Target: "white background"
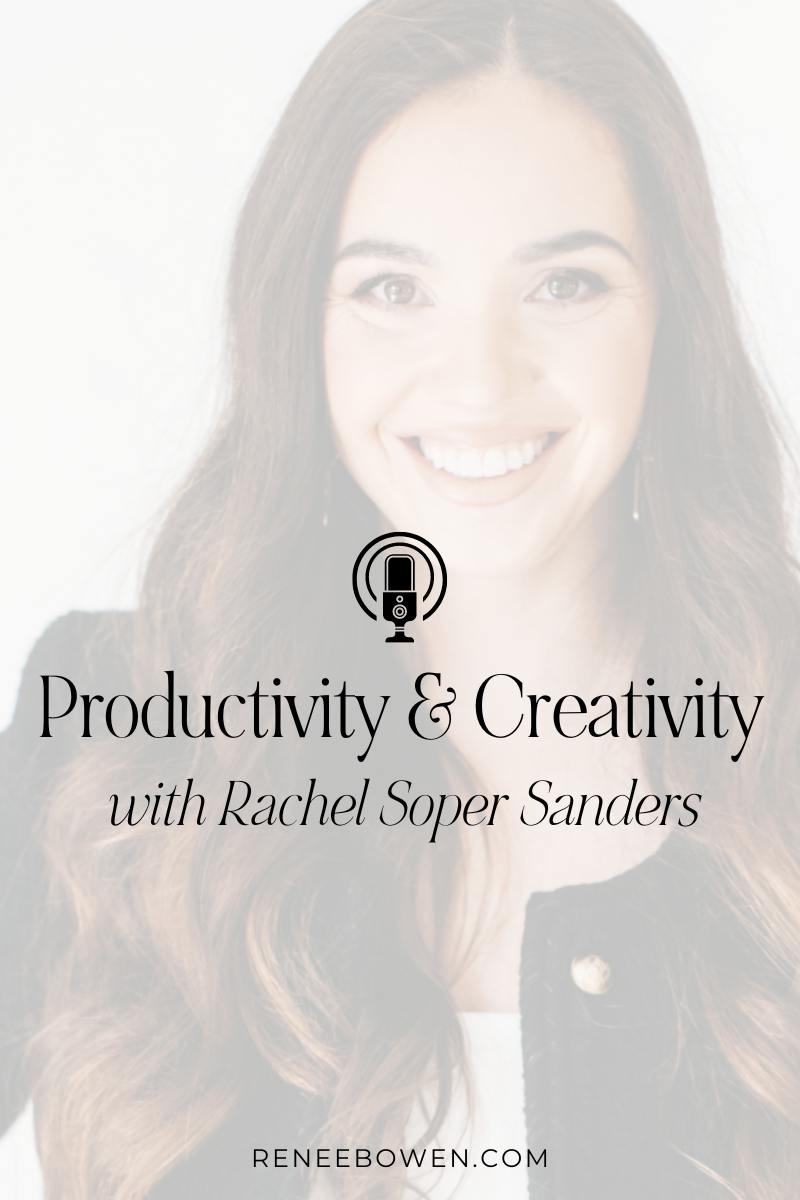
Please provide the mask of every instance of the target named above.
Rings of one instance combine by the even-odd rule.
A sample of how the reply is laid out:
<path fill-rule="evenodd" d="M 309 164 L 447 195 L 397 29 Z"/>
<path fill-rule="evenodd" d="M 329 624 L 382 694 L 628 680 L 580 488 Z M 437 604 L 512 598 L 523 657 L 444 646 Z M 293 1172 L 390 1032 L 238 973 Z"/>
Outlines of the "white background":
<path fill-rule="evenodd" d="M 138 0 L 134 5 L 115 0 L 7 0 L 0 33 L 0 163 L 0 306 L 3 350 L 0 362 L 0 510 L 2 514 L 0 656 L 0 727 L 9 719 L 22 665 L 34 640 L 54 617 L 72 608 L 132 607 L 142 560 L 157 512 L 201 443 L 219 397 L 222 293 L 231 229 L 250 174 L 283 104 L 314 54 L 355 4 L 334 0 Z M 629 0 L 625 5 L 664 51 L 695 113 L 709 158 L 735 283 L 750 321 L 751 340 L 786 406 L 800 418 L 798 155 L 800 76 L 796 63 L 799 17 L 790 0 Z"/>

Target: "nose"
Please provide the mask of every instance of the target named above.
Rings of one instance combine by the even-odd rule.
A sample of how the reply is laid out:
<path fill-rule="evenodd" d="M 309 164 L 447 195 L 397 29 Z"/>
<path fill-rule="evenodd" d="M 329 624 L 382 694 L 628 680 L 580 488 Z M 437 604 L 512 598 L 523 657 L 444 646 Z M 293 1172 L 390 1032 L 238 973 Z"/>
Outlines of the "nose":
<path fill-rule="evenodd" d="M 437 401 L 464 410 L 477 412 L 509 405 L 527 396 L 542 374 L 541 365 L 536 362 L 535 348 L 523 339 L 510 314 L 499 304 L 487 304 L 470 311 L 453 314 L 441 334 L 441 340 L 428 373 L 428 387 L 435 391 Z"/>

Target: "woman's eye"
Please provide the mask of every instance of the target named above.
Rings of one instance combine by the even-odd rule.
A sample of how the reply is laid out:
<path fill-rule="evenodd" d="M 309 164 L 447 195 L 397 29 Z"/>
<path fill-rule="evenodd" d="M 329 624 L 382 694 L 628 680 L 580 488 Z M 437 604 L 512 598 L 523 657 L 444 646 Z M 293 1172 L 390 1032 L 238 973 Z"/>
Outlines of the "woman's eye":
<path fill-rule="evenodd" d="M 592 272 L 569 270 L 553 272 L 526 297 L 527 302 L 535 301 L 547 303 L 566 303 L 572 301 L 579 302 L 590 299 L 600 293 L 609 290 L 603 280 Z"/>
<path fill-rule="evenodd" d="M 546 286 L 549 294 L 553 298 L 557 300 L 567 300 L 575 298 L 579 290 L 580 282 L 575 276 L 562 274 L 551 277 L 548 281 Z"/>
<path fill-rule="evenodd" d="M 416 304 L 426 304 L 427 300 L 413 277 L 392 275 L 369 279 L 357 288 L 353 295 L 357 299 L 368 299 L 387 306 L 398 307 Z"/>
<path fill-rule="evenodd" d="M 379 291 L 382 291 L 385 298 L 389 303 L 402 305 L 412 303 L 417 290 L 415 284 L 410 279 L 395 279 L 384 283 L 379 286 Z"/>

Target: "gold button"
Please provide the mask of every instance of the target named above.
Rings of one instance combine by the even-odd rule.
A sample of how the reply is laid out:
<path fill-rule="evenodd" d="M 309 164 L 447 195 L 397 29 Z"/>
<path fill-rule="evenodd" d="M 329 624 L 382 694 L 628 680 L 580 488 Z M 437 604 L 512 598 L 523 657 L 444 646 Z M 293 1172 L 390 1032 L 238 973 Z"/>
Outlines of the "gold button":
<path fill-rule="evenodd" d="M 581 990 L 589 994 L 596 995 L 603 994 L 609 990 L 611 970 L 609 964 L 596 955 L 590 955 L 580 959 L 574 958 L 571 964 L 571 975 L 574 983 Z"/>

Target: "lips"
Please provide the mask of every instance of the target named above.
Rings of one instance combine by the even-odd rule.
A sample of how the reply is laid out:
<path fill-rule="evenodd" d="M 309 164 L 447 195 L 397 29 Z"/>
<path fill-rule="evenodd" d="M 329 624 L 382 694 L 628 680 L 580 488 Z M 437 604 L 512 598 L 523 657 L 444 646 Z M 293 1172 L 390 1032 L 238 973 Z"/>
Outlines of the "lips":
<path fill-rule="evenodd" d="M 499 440 L 483 445 L 470 444 L 457 434 L 421 436 L 415 439 L 418 450 L 435 468 L 451 476 L 462 479 L 480 479 L 499 478 L 533 463 L 559 435 L 552 432 L 510 439 Z"/>
<path fill-rule="evenodd" d="M 433 493 L 453 504 L 483 507 L 509 503 L 533 486 L 543 474 L 568 437 L 571 427 L 550 430 L 537 426 L 504 425 L 485 429 L 467 426 L 429 429 L 422 433 L 404 433 L 394 435 L 407 456 L 406 460 Z"/>

